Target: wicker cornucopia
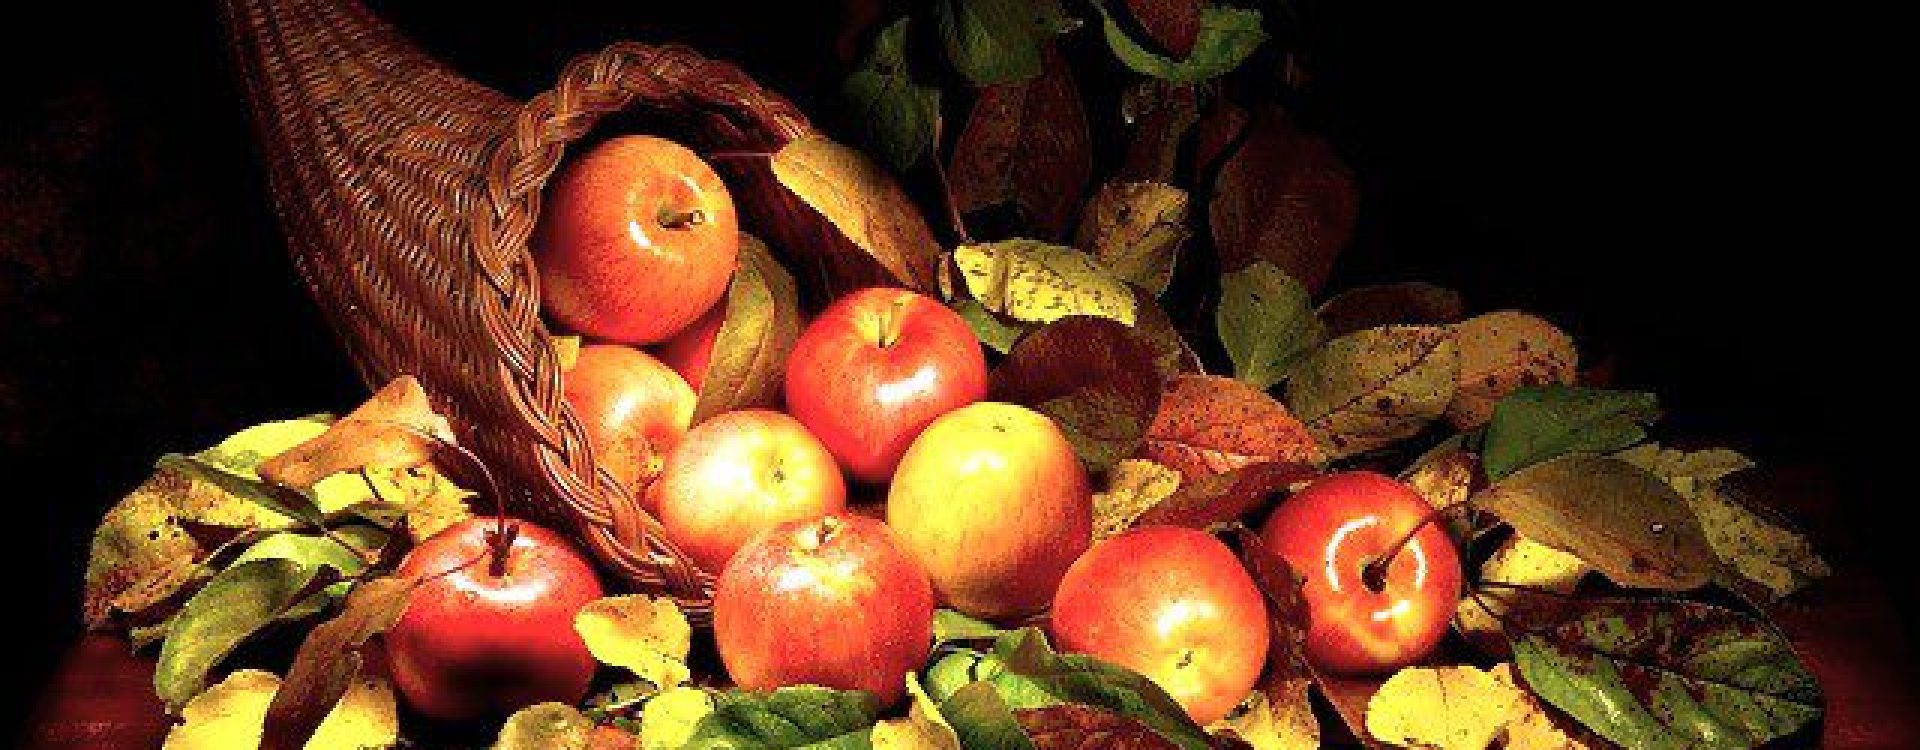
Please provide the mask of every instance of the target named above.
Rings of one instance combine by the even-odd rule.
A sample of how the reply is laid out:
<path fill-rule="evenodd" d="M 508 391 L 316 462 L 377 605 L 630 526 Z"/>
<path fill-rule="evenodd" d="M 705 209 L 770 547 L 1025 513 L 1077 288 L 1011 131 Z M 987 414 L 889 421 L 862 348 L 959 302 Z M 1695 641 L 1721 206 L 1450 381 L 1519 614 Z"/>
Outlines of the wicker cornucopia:
<path fill-rule="evenodd" d="M 415 47 L 356 0 L 226 0 L 226 22 L 268 166 L 273 196 L 297 269 L 369 385 L 406 373 L 419 378 L 466 442 L 500 474 L 517 511 L 572 531 L 607 567 L 638 589 L 670 595 L 698 622 L 707 618 L 712 578 L 679 552 L 632 495 L 595 465 L 595 458 L 562 395 L 561 376 L 543 321 L 529 241 L 540 210 L 542 189 L 570 145 L 609 113 L 632 109 L 657 120 L 676 138 L 704 152 L 767 153 L 813 131 L 805 118 L 786 100 L 759 87 L 739 70 L 682 48 L 623 43 L 572 61 L 554 88 L 523 103 L 462 77 Z M 752 204 L 779 200 L 751 190 L 734 191 L 745 216 L 780 216 L 782 207 Z M 759 179 L 735 165 L 728 177 L 748 181 Z"/>

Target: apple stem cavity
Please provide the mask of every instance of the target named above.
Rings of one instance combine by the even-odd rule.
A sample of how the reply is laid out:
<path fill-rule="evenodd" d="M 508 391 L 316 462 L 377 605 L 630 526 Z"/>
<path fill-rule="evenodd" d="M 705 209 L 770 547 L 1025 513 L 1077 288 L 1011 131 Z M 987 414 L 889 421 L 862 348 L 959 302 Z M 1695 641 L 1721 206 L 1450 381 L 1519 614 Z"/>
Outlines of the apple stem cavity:
<path fill-rule="evenodd" d="M 1461 501 L 1434 508 L 1422 516 L 1420 520 L 1405 532 L 1387 549 L 1386 553 L 1366 563 L 1361 571 L 1361 580 L 1369 589 L 1377 593 L 1385 589 L 1388 570 L 1397 557 L 1421 530 L 1448 514 L 1469 505 L 1469 501 Z"/>
<path fill-rule="evenodd" d="M 687 229 L 704 224 L 709 220 L 704 209 L 696 208 L 682 211 L 672 209 L 662 208 L 658 220 L 661 226 L 668 229 Z"/>
<path fill-rule="evenodd" d="M 801 548 L 808 551 L 816 551 L 823 547 L 835 537 L 841 529 L 842 523 L 839 519 L 833 516 L 824 516 L 815 524 L 808 527 L 800 539 Z"/>

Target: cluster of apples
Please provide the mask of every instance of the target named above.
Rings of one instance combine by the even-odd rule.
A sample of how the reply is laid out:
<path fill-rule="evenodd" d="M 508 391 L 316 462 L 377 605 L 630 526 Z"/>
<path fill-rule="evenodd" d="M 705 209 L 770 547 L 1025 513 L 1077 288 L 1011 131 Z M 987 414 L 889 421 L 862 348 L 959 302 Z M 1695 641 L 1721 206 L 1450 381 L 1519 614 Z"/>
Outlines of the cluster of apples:
<path fill-rule="evenodd" d="M 934 299 L 902 289 L 870 288 L 840 297 L 804 327 L 785 365 L 784 412 L 747 408 L 688 424 L 725 311 L 722 299 L 739 254 L 735 213 L 723 182 L 694 153 L 662 139 L 636 136 L 610 140 L 573 163 L 552 187 L 538 240 L 542 291 L 551 318 L 591 339 L 565 377 L 565 394 L 607 472 L 632 488 L 680 550 L 718 577 L 714 599 L 714 640 L 731 680 L 748 690 L 803 683 L 866 691 L 891 704 L 929 657 L 935 606 L 1002 623 L 1050 612 L 1049 628 L 1061 647 L 1127 666 L 1158 682 L 1200 723 L 1222 718 L 1251 689 L 1266 662 L 1269 634 L 1265 599 L 1231 549 L 1204 531 L 1164 526 L 1139 528 L 1093 545 L 1091 484 L 1069 441 L 1048 417 L 1022 406 L 988 401 L 984 351 L 963 319 Z M 1407 487 L 1375 474 L 1342 474 L 1324 479 L 1289 500 L 1262 528 L 1268 545 L 1308 575 L 1309 653 L 1318 664 L 1345 670 L 1384 670 L 1420 658 L 1442 635 L 1460 575 L 1446 534 L 1424 522 L 1426 504 Z M 390 636 L 398 684 L 417 708 L 443 718 L 460 718 L 541 700 L 578 701 L 594 668 L 570 626 L 572 613 L 601 592 L 583 558 L 557 536 L 533 528 L 513 542 L 529 548 L 524 561 L 432 580 L 422 594 Z M 487 547 L 485 523 L 473 521 L 422 543 L 406 566 L 448 565 Z M 849 485 L 884 497 L 884 510 L 849 507 Z M 477 608 L 510 609 L 514 616 L 476 619 Z M 1380 555 L 1409 534 L 1403 554 Z"/>

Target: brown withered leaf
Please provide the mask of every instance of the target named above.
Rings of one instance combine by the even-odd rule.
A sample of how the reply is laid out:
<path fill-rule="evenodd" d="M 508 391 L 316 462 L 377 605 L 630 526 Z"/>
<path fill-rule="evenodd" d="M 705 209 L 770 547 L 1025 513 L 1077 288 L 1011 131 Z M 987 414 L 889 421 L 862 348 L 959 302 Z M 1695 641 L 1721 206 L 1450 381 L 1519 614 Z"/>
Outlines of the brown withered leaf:
<path fill-rule="evenodd" d="M 1494 406 L 1500 399 L 1522 387 L 1574 383 L 1578 364 L 1577 350 L 1571 337 L 1548 321 L 1520 311 L 1498 311 L 1477 316 L 1453 325 L 1454 338 L 1460 353 L 1460 385 L 1447 409 L 1447 419 L 1460 430 L 1468 430 L 1486 424 L 1492 417 Z"/>
<path fill-rule="evenodd" d="M 312 629 L 295 654 L 289 673 L 267 708 L 261 750 L 296 750 L 303 747 L 360 675 L 368 642 L 397 622 L 423 579 L 417 576 L 404 578 L 386 577 L 370 579 L 357 584 L 349 594 L 339 614 Z"/>
<path fill-rule="evenodd" d="M 1135 451 L 1159 405 L 1164 379 L 1171 374 L 1162 369 L 1158 352 L 1152 342 L 1129 326 L 1104 318 L 1071 315 L 1038 328 L 1017 340 L 1005 359 L 990 375 L 989 394 L 992 399 L 1029 406 L 1056 420 L 1084 463 L 1093 471 L 1101 471 Z"/>
<path fill-rule="evenodd" d="M 1500 517 L 1530 539 L 1581 558 L 1611 580 L 1625 586 L 1666 590 L 1690 590 L 1706 584 L 1720 571 L 1720 565 L 1697 518 L 1682 497 L 1658 477 L 1630 463 L 1613 457 L 1573 454 L 1523 468 L 1476 495 L 1474 504 Z"/>
<path fill-rule="evenodd" d="M 1152 294 L 1135 286 L 1133 290 L 1135 301 L 1135 329 L 1152 341 L 1158 353 L 1159 368 L 1165 371 L 1190 374 L 1204 374 L 1204 368 L 1197 354 Z"/>
<path fill-rule="evenodd" d="M 1395 324 L 1423 325 L 1454 323 L 1465 316 L 1465 302 L 1456 291 L 1425 282 L 1398 282 L 1362 286 L 1346 290 L 1330 298 L 1319 307 L 1318 315 L 1327 327 L 1330 336 L 1338 336 L 1364 329 Z"/>
<path fill-rule="evenodd" d="M 258 475 L 273 483 L 306 490 L 332 474 L 358 469 L 407 467 L 429 463 L 442 442 L 455 443 L 450 423 L 435 411 L 420 383 L 409 374 L 394 379 L 351 413 L 329 426 L 322 434 L 259 464 Z"/>
<path fill-rule="evenodd" d="M 1195 184 L 1208 184 L 1207 177 L 1216 172 L 1223 157 L 1230 153 L 1244 133 L 1251 118 L 1245 108 L 1225 99 L 1217 99 L 1199 119 L 1195 128 L 1194 145 L 1193 180 Z"/>
<path fill-rule="evenodd" d="M 1163 293 L 1171 282 L 1178 253 L 1190 234 L 1186 226 L 1189 205 L 1187 192 L 1179 188 L 1159 182 L 1109 182 L 1102 186 L 1088 205 L 1077 234 L 1076 245 L 1090 253 L 1122 279 L 1157 295 Z"/>
<path fill-rule="evenodd" d="M 1200 30 L 1200 0 L 1126 0 L 1125 5 L 1134 20 L 1161 50 L 1176 59 L 1184 59 L 1192 53 Z"/>
<path fill-rule="evenodd" d="M 1366 727 L 1366 707 L 1384 681 L 1383 677 L 1371 675 L 1340 675 L 1315 670 L 1314 684 L 1331 707 L 1355 742 L 1367 748 L 1383 748 L 1392 746 L 1369 734 Z"/>
<path fill-rule="evenodd" d="M 1267 665 L 1247 705 L 1223 723 L 1225 728 L 1252 744 L 1255 750 L 1285 750 L 1319 747 L 1322 731 L 1311 705 L 1310 692 L 1315 677 L 1305 655 L 1305 635 L 1310 617 L 1299 579 L 1285 560 L 1267 548 L 1257 533 L 1239 524 L 1231 532 L 1242 562 L 1267 602 L 1270 643 Z"/>
<path fill-rule="evenodd" d="M 769 201 L 742 200 L 743 207 L 761 206 L 765 214 L 751 217 L 755 226 L 768 233 L 773 245 L 789 255 L 799 276 L 815 282 L 810 299 L 818 304 L 866 286 L 900 286 L 931 294 L 936 290 L 940 247 L 919 211 L 884 168 L 851 148 L 816 134 L 793 140 L 771 156 L 770 166 L 777 191 Z"/>
<path fill-rule="evenodd" d="M 1436 446 L 1418 458 L 1401 473 L 1399 478 L 1435 508 L 1455 507 L 1446 521 L 1450 535 L 1457 540 L 1471 539 L 1479 524 L 1477 514 L 1468 506 L 1462 506 L 1476 488 L 1483 485 L 1479 456 L 1463 447 L 1464 441 L 1456 436 Z"/>
<path fill-rule="evenodd" d="M 1222 473 L 1186 478 L 1174 492 L 1141 514 L 1135 522 L 1139 525 L 1172 525 L 1203 529 L 1215 524 L 1242 517 L 1261 505 L 1268 497 L 1294 483 L 1312 475 L 1316 469 L 1299 464 L 1276 462 L 1262 462 L 1242 466 Z"/>
<path fill-rule="evenodd" d="M 1092 172 L 1088 124 L 1075 81 L 1060 54 L 1050 43 L 1044 46 L 1042 73 L 1029 81 L 983 87 L 955 145 L 947 176 L 954 203 L 963 213 L 1011 202 L 1023 211 L 1028 222 L 1047 238 L 1061 238 L 1076 213 Z"/>
<path fill-rule="evenodd" d="M 1210 211 L 1210 225 L 1224 271 L 1236 270 L 1263 259 L 1273 262 L 1311 290 L 1318 291 L 1330 273 L 1334 259 L 1351 239 L 1357 208 L 1357 194 L 1352 175 L 1323 139 L 1300 129 L 1285 113 L 1271 107 L 1254 113 L 1245 142 L 1227 160 L 1216 179 Z"/>
<path fill-rule="evenodd" d="M 1178 750 L 1179 746 L 1138 720 L 1086 705 L 1064 703 L 1058 705 L 1014 711 L 1015 718 L 1032 741 L 1036 750 Z"/>
<path fill-rule="evenodd" d="M 1122 103 L 1125 116 L 1133 125 L 1127 151 L 1115 176 L 1120 181 L 1170 182 L 1173 177 L 1181 143 L 1197 121 L 1198 94 L 1194 84 L 1169 82 L 1150 78 L 1127 92 Z"/>
<path fill-rule="evenodd" d="M 739 265 L 724 301 L 725 316 L 717 333 L 691 421 L 696 424 L 720 412 L 742 408 L 771 406 L 779 401 L 787 357 L 800 333 L 801 318 L 795 281 L 759 240 L 743 233 Z"/>
<path fill-rule="evenodd" d="M 1261 463 L 1280 464 L 1304 477 L 1316 472 L 1325 459 L 1319 445 L 1287 408 L 1257 388 L 1231 378 L 1203 375 L 1182 375 L 1169 380 L 1147 432 L 1141 455 L 1176 469 L 1190 479 L 1198 479 Z"/>

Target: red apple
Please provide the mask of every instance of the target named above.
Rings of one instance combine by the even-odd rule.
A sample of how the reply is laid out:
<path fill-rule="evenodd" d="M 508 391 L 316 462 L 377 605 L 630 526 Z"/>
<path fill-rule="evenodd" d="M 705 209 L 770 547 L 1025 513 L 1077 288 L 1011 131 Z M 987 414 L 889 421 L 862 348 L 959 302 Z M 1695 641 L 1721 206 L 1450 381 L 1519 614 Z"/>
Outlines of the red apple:
<path fill-rule="evenodd" d="M 695 394 L 699 393 L 706 377 L 713 347 L 726 316 L 726 305 L 724 301 L 715 305 L 712 309 L 685 329 L 658 347 L 657 354 L 660 361 L 680 374 Z"/>
<path fill-rule="evenodd" d="M 726 187 L 710 166 L 684 146 L 653 136 L 624 136 L 601 143 L 567 166 L 548 189 L 535 244 L 544 308 L 552 317 L 574 330 L 596 338 L 639 344 L 662 342 L 704 315 L 724 294 L 737 262 L 739 239 L 736 212 Z"/>
<path fill-rule="evenodd" d="M 1262 540 L 1304 579 L 1303 589 L 1310 620 L 1306 641 L 1307 656 L 1316 666 L 1333 672 L 1357 674 L 1384 673 L 1417 662 L 1433 650 L 1443 636 L 1459 602 L 1462 577 L 1457 550 L 1440 523 L 1426 523 L 1434 508 L 1411 488 L 1379 473 L 1357 471 L 1324 476 L 1280 504 L 1262 528 Z M 1411 532 L 1409 541 L 1387 562 L 1393 547 Z"/>
<path fill-rule="evenodd" d="M 819 437 L 849 474 L 859 481 L 878 484 L 887 482 L 914 437 L 938 416 L 985 397 L 988 379 L 984 357 L 975 335 L 960 316 L 927 296 L 901 289 L 869 288 L 838 299 L 801 333 L 790 356 L 786 372 L 785 397 L 788 410 Z"/>
<path fill-rule="evenodd" d="M 1087 477 L 1069 442 L 1048 417 L 1023 407 L 996 402 L 978 402 L 955 410 L 935 420 L 912 443 L 894 475 L 887 498 L 887 524 L 927 572 L 942 599 L 955 608 L 980 618 L 1007 618 L 1037 612 L 1049 605 L 1061 576 L 1091 541 L 1091 500 Z"/>
<path fill-rule="evenodd" d="M 715 643 L 729 674 L 740 687 L 759 691 L 796 683 L 867 691 L 889 706 L 903 697 L 905 676 L 921 667 L 930 653 L 934 602 L 930 581 L 880 521 L 853 515 L 836 515 L 812 520 L 783 523 L 756 536 L 729 563 L 717 582 L 713 605 Z"/>
<path fill-rule="evenodd" d="M 696 400 L 694 391 L 672 370 L 649 355 L 622 345 L 590 345 L 581 348 L 574 366 L 564 374 L 564 395 L 579 419 L 600 466 L 635 493 L 641 493 L 646 482 L 659 472 L 665 456 L 678 442 L 689 426 Z"/>
<path fill-rule="evenodd" d="M 722 413 L 691 429 L 668 459 L 664 470 L 649 492 L 669 538 L 707 571 L 719 571 L 742 545 L 755 534 L 785 522 L 815 519 L 845 508 L 845 484 L 829 452 L 795 419 L 779 412 L 753 409 Z"/>
<path fill-rule="evenodd" d="M 1145 526 L 1095 544 L 1069 568 L 1054 597 L 1050 626 L 1061 649 L 1088 654 L 1146 675 L 1178 701 L 1195 721 L 1204 725 L 1225 717 L 1251 690 L 1263 669 L 1268 647 L 1269 631 L 1264 598 L 1232 551 L 1206 532 L 1174 526 Z"/>
<path fill-rule="evenodd" d="M 520 708 L 542 702 L 576 703 L 585 696 L 597 664 L 573 627 L 577 610 L 602 596 L 602 588 L 587 560 L 555 532 L 521 521 L 510 522 L 519 529 L 496 568 L 491 535 L 499 526 L 495 517 L 464 520 L 427 539 L 411 550 L 396 570 L 399 576 L 426 576 L 401 617 L 383 636 L 394 682 L 411 706 L 426 716 L 449 722 L 507 715 Z"/>

